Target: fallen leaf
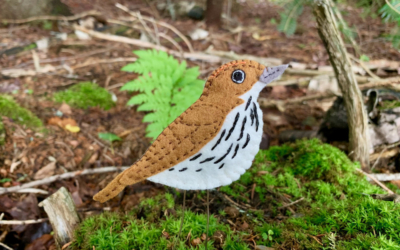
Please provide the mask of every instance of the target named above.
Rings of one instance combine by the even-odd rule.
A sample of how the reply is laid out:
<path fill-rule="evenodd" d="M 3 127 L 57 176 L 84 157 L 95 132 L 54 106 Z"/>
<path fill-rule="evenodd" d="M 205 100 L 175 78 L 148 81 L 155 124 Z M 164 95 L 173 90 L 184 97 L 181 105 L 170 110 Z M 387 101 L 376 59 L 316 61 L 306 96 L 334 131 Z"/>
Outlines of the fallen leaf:
<path fill-rule="evenodd" d="M 239 210 L 237 208 L 233 207 L 226 207 L 224 210 L 227 215 L 232 218 L 234 218 L 238 216 L 239 216 Z"/>
<path fill-rule="evenodd" d="M 56 168 L 56 162 L 51 162 L 45 166 L 39 170 L 39 171 L 35 173 L 34 178 L 36 180 L 45 178 L 54 175 Z"/>
<path fill-rule="evenodd" d="M 58 110 L 62 112 L 62 113 L 67 115 L 71 115 L 72 113 L 71 109 L 69 105 L 65 103 L 63 103 Z"/>
<path fill-rule="evenodd" d="M 65 129 L 73 133 L 78 133 L 80 130 L 81 129 L 77 126 L 75 126 L 68 124 L 65 126 Z"/>
<path fill-rule="evenodd" d="M 200 238 L 195 238 L 197 239 L 193 239 L 191 242 L 192 247 L 193 246 L 197 246 L 198 245 L 202 243 L 200 242 L 202 242 Z"/>

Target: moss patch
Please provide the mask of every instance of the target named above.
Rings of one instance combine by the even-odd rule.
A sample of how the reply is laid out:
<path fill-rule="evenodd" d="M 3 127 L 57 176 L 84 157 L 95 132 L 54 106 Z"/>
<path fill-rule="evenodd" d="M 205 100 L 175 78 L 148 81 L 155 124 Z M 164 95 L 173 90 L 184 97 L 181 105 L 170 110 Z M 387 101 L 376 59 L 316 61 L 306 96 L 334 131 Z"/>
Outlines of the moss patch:
<path fill-rule="evenodd" d="M 360 166 L 351 162 L 343 152 L 336 148 L 316 140 L 304 140 L 259 152 L 252 167 L 237 181 L 230 185 L 220 188 L 220 192 L 227 194 L 233 200 L 240 203 L 250 204 L 252 208 L 242 212 L 239 217 L 248 223 L 250 236 L 236 228 L 239 231 L 232 232 L 228 223 L 224 224 L 221 221 L 227 222 L 227 214 L 222 211 L 213 213 L 221 219 L 211 218 L 210 237 L 217 231 L 222 231 L 228 236 L 222 246 L 210 245 L 209 249 L 251 249 L 250 243 L 243 240 L 253 237 L 257 244 L 282 249 L 400 249 L 400 205 L 389 201 L 375 200 L 366 194 L 378 194 L 384 191 L 368 182 L 356 170 Z M 173 240 L 179 229 L 181 211 L 174 213 L 174 203 L 170 193 L 156 198 L 145 200 L 128 215 L 107 214 L 90 218 L 84 222 L 77 232 L 77 239 L 74 244 L 75 248 L 89 248 L 95 245 L 96 249 L 171 249 Z M 190 249 L 195 247 L 187 244 L 184 240 L 191 228 L 192 239 L 200 237 L 205 231 L 206 216 L 188 211 L 185 214 L 185 224 L 178 249 Z M 302 201 L 287 208 L 281 207 L 300 198 Z M 163 238 L 163 230 L 169 234 L 172 238 Z M 118 241 L 112 245 L 100 245 Z M 102 240 L 107 233 L 108 240 Z M 204 249 L 203 245 L 195 249 Z M 222 200 L 213 199 L 217 203 Z M 116 218 L 111 220 L 101 218 Z"/>
<path fill-rule="evenodd" d="M 0 114 L 1 116 L 5 116 L 12 119 L 17 123 L 23 125 L 25 125 L 32 128 L 38 128 L 43 126 L 43 124 L 41 120 L 37 117 L 30 111 L 18 105 L 12 97 L 7 95 L 0 95 Z"/>
<path fill-rule="evenodd" d="M 400 101 L 394 100 L 391 101 L 387 100 L 386 101 L 382 101 L 380 104 L 379 109 L 382 110 L 392 109 L 398 107 L 400 107 Z"/>
<path fill-rule="evenodd" d="M 172 249 L 180 227 L 182 211 L 175 212 L 173 209 L 175 205 L 172 195 L 168 193 L 164 195 L 159 195 L 154 198 L 144 200 L 136 209 L 127 214 L 107 213 L 97 216 L 90 217 L 83 222 L 76 231 L 75 240 L 72 245 L 72 249 L 90 249 L 103 250 L 116 249 L 120 250 L 143 249 L 150 249 L 159 250 Z M 207 219 L 206 215 L 194 213 L 190 211 L 185 211 L 185 218 L 180 238 L 176 242 L 176 250 L 193 249 L 205 249 L 204 241 L 200 244 L 196 246 L 185 243 L 190 232 L 189 242 L 197 238 L 201 238 L 202 234 L 206 232 L 206 223 Z M 227 235 L 223 244 L 223 249 L 250 250 L 247 244 L 242 242 L 241 237 L 243 233 L 231 231 L 228 225 L 224 225 L 218 222 L 216 218 L 211 215 L 209 227 L 209 236 L 221 232 Z M 214 249 L 212 240 L 208 241 L 208 249 Z"/>
<path fill-rule="evenodd" d="M 54 95 L 54 100 L 60 103 L 64 102 L 72 106 L 77 108 L 86 109 L 90 107 L 99 107 L 108 110 L 116 104 L 112 100 L 111 94 L 105 89 L 98 86 L 97 84 L 89 82 L 82 82 L 73 86 L 67 90 L 59 92 Z"/>
<path fill-rule="evenodd" d="M 391 202 L 376 200 L 363 194 L 383 193 L 380 189 L 366 181 L 364 177 L 355 173 L 355 169 L 360 166 L 351 162 L 343 152 L 336 148 L 316 140 L 299 141 L 295 144 L 273 147 L 267 151 L 260 151 L 255 160 L 255 165 L 236 182 L 229 186 L 220 189 L 238 199 L 247 200 L 249 195 L 244 192 L 249 185 L 256 183 L 255 193 L 258 199 L 268 205 L 263 205 L 271 211 L 271 219 L 275 219 L 283 202 L 278 197 L 283 195 L 293 201 L 304 198 L 300 205 L 296 205 L 297 209 L 296 213 L 292 214 L 287 210 L 287 218 L 279 223 L 275 220 L 258 224 L 255 231 L 260 235 L 259 244 L 287 249 L 400 249 L 400 209 L 399 205 Z"/>

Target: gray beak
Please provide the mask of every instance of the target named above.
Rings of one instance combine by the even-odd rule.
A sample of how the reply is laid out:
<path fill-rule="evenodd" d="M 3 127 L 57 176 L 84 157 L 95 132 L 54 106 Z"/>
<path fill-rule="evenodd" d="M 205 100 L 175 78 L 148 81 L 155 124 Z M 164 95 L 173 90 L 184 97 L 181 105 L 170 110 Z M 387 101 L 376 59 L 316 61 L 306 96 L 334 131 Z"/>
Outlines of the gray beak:
<path fill-rule="evenodd" d="M 259 81 L 264 83 L 267 84 L 278 78 L 282 75 L 289 65 L 287 63 L 286 65 L 282 65 L 274 67 L 266 67 L 263 72 L 259 79 Z"/>

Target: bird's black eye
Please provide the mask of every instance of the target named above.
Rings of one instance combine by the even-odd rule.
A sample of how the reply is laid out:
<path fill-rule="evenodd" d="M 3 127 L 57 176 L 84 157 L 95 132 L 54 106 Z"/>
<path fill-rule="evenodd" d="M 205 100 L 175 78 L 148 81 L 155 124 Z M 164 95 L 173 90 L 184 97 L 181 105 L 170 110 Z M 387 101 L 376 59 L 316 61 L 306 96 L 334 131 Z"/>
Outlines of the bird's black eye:
<path fill-rule="evenodd" d="M 235 70 L 234 72 L 233 70 L 232 77 L 231 76 L 232 80 L 232 81 L 238 84 L 244 83 L 243 82 L 245 79 L 245 72 L 241 70 Z"/>

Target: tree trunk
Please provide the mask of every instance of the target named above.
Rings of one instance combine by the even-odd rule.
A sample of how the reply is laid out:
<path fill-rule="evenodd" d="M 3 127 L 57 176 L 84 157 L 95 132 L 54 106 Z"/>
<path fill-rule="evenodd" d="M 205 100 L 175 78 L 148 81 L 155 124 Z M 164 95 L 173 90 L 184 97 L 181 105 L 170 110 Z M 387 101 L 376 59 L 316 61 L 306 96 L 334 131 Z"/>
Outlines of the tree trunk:
<path fill-rule="evenodd" d="M 330 61 L 334 69 L 344 100 L 348 116 L 349 130 L 349 155 L 352 160 L 360 162 L 363 168 L 369 168 L 369 156 L 370 144 L 369 140 L 367 115 L 364 108 L 362 96 L 357 84 L 346 49 L 337 26 L 337 24 L 331 8 L 331 4 L 330 0 L 316 0 L 314 4 L 313 9 L 318 25 L 318 31 L 329 55 Z"/>
<path fill-rule="evenodd" d="M 221 28 L 222 22 L 221 20 L 222 16 L 223 0 L 207 0 L 206 13 L 206 23 L 207 27 L 213 29 L 217 30 Z"/>
<path fill-rule="evenodd" d="M 39 204 L 40 207 L 44 207 L 44 209 L 48 216 L 53 229 L 55 239 L 58 249 L 61 249 L 63 246 L 71 241 L 74 235 L 75 226 L 79 225 L 80 219 L 76 211 L 75 205 L 72 198 L 70 193 L 68 192 L 66 188 L 62 187 L 58 191 L 47 198 Z"/>

